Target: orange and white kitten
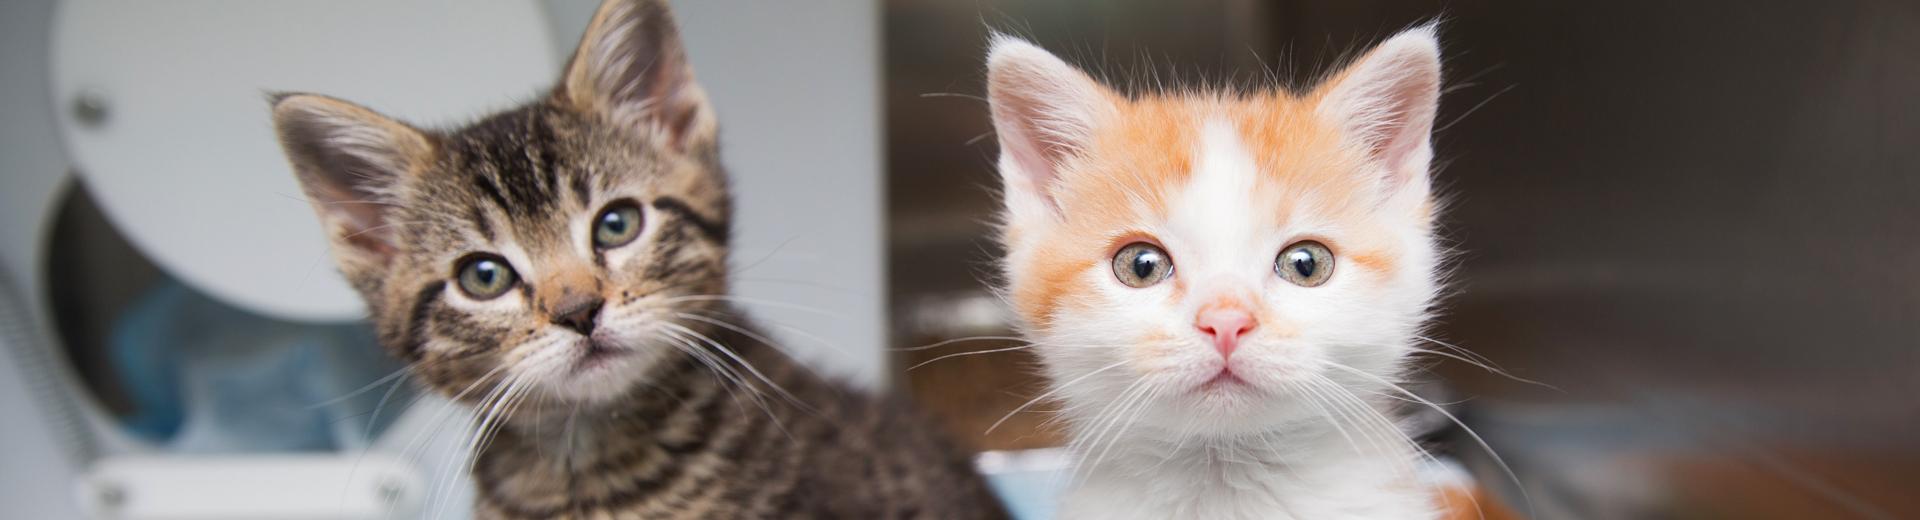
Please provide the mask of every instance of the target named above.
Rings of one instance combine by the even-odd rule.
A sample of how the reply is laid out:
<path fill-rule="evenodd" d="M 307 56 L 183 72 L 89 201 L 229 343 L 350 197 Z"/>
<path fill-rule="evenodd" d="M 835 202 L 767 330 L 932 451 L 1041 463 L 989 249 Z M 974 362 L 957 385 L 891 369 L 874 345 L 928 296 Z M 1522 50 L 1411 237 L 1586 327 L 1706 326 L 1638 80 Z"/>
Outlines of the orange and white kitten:
<path fill-rule="evenodd" d="M 1429 187 L 1430 138 L 1442 76 L 1434 30 L 1426 25 L 1392 37 L 1307 93 L 1187 91 L 1129 97 L 1110 90 L 1058 58 L 1025 41 L 999 36 L 988 56 L 990 103 L 1002 152 L 1006 291 L 1059 397 L 1079 464 L 1062 513 L 1068 519 L 1176 518 L 1421 519 L 1437 516 L 1436 498 L 1413 476 L 1418 453 L 1390 417 L 1398 380 L 1439 288 L 1440 252 L 1434 236 L 1435 204 Z"/>

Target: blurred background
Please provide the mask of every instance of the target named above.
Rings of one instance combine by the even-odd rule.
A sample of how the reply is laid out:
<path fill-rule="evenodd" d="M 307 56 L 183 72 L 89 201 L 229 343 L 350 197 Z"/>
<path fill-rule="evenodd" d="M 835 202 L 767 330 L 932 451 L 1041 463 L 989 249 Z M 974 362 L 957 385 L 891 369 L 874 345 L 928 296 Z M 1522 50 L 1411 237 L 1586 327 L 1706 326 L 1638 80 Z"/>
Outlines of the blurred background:
<path fill-rule="evenodd" d="M 1421 376 L 1423 388 L 1487 440 L 1514 470 L 1511 478 L 1456 427 L 1431 425 L 1426 442 L 1459 460 L 1497 511 L 1538 518 L 1920 518 L 1920 278 L 1920 3 L 1887 0 L 1811 3 L 1144 0 L 858 0 L 810 3 L 674 2 L 701 82 L 713 94 L 739 199 L 736 269 L 743 294 L 777 303 L 752 310 L 826 372 L 915 398 L 977 450 L 1013 500 L 1036 501 L 1061 439 L 1043 412 L 1008 414 L 1043 390 L 1030 354 L 990 339 L 905 351 L 956 338 L 1009 335 L 1007 314 L 993 295 L 994 146 L 982 88 L 985 37 L 992 28 L 1022 35 L 1119 84 L 1151 75 L 1178 82 L 1258 81 L 1270 70 L 1301 85 L 1348 55 L 1411 24 L 1439 18 L 1448 78 L 1436 141 L 1447 234 L 1462 252 L 1438 338 L 1488 358 L 1514 377 L 1439 358 Z M 269 136 L 263 90 L 306 90 L 338 95 L 425 124 L 455 124 L 532 97 L 549 83 L 597 2 L 592 0 L 340 2 L 21 0 L 0 4 L 0 414 L 0 516 L 23 518 L 309 518 L 460 517 L 459 450 L 457 409 L 416 392 L 372 343 Z"/>

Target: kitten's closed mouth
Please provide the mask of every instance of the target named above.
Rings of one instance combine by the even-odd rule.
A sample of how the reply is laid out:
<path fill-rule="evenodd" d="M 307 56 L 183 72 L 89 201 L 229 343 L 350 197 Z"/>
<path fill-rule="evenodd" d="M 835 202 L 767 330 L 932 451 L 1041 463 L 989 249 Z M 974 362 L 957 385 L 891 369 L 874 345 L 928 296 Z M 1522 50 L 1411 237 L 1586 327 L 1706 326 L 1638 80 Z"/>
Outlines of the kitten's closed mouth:
<path fill-rule="evenodd" d="M 582 340 L 580 346 L 584 351 L 577 359 L 574 370 L 576 373 L 590 370 L 604 366 L 614 359 L 632 353 L 627 349 L 597 340 L 588 339 Z"/>
<path fill-rule="evenodd" d="M 1223 367 L 1219 373 L 1196 388 L 1197 392 L 1208 393 L 1227 390 L 1239 387 L 1247 387 L 1251 385 L 1241 378 L 1230 369 Z"/>

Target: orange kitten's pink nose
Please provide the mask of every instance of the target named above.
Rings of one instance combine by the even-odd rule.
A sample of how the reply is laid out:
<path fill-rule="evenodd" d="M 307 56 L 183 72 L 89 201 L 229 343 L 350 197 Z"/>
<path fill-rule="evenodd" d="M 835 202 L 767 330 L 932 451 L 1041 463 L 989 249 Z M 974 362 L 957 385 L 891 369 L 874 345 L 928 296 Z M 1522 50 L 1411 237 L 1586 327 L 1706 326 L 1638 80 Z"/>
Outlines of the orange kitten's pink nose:
<path fill-rule="evenodd" d="M 1195 326 L 1202 332 L 1211 336 L 1217 349 L 1223 357 L 1229 357 L 1236 348 L 1240 337 L 1257 326 L 1257 321 L 1251 313 L 1238 307 L 1211 307 L 1201 311 L 1196 317 Z"/>

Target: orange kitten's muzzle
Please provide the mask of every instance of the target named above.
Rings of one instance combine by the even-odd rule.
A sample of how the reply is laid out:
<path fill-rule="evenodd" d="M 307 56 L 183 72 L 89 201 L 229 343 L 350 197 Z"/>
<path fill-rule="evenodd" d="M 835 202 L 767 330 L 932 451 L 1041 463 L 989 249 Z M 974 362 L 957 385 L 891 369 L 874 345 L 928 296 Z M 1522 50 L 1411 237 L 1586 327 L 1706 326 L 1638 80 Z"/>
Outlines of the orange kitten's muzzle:
<path fill-rule="evenodd" d="M 1222 358 L 1228 358 L 1237 347 L 1239 339 L 1258 325 L 1258 321 L 1251 312 L 1238 305 L 1213 305 L 1201 310 L 1196 316 L 1194 324 L 1199 331 L 1211 337 Z"/>

